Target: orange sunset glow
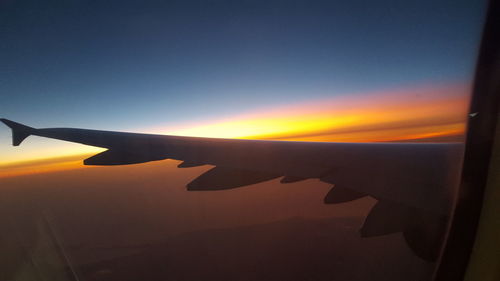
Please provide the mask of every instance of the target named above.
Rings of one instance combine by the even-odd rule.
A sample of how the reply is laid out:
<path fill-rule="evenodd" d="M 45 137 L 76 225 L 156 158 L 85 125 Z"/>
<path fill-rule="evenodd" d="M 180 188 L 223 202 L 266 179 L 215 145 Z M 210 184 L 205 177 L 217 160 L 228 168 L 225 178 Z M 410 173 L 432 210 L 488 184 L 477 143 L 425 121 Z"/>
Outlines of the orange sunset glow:
<path fill-rule="evenodd" d="M 468 99 L 463 87 L 439 87 L 428 89 L 424 88 L 411 91 L 397 91 L 386 93 L 375 93 L 364 95 L 357 99 L 355 95 L 310 102 L 298 105 L 286 106 L 235 117 L 228 121 L 222 120 L 203 125 L 194 125 L 174 130 L 166 130 L 162 132 L 178 135 L 229 138 L 260 139 L 332 142 L 367 142 L 396 141 L 440 137 L 458 136 L 464 133 Z"/>
<path fill-rule="evenodd" d="M 401 90 L 348 95 L 290 105 L 277 105 L 268 109 L 262 109 L 236 116 L 228 120 L 214 120 L 201 124 L 184 124 L 174 128 L 164 128 L 158 127 L 148 130 L 149 133 L 156 133 L 176 135 L 222 138 L 264 139 L 275 140 L 337 142 L 384 142 L 415 141 L 440 142 L 445 141 L 461 141 L 465 128 L 465 121 L 469 99 L 467 86 L 462 85 L 426 87 L 410 90 Z M 103 149 L 76 145 L 60 151 L 50 150 L 51 155 L 34 154 L 32 159 L 17 160 L 13 159 L 4 159 L 0 164 L 0 177 L 9 177 L 27 174 L 82 168 L 82 160 Z M 54 141 L 54 146 L 62 142 Z M 24 142 L 19 149 L 23 149 Z M 31 141 L 35 142 L 35 136 Z"/>

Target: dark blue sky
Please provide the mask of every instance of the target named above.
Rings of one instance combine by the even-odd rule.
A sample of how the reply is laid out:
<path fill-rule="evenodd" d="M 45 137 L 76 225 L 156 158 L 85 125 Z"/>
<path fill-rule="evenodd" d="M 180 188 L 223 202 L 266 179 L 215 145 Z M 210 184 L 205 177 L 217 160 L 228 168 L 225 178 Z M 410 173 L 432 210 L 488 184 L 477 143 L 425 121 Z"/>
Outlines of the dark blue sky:
<path fill-rule="evenodd" d="M 76 1 L 2 1 L 0 13 L 0 116 L 38 126 L 70 126 L 122 130 L 231 116 L 239 112 L 271 105 L 280 105 L 350 93 L 358 93 L 439 83 L 470 82 L 484 15 L 484 2 L 475 0 L 465 1 L 252 1 Z"/>

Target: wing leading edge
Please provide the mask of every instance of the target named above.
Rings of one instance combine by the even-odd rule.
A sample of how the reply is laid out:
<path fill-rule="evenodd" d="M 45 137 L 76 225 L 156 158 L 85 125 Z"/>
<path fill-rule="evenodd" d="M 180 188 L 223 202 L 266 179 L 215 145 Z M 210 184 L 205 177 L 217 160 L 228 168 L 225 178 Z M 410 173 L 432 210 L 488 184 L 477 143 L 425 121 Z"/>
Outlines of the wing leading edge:
<path fill-rule="evenodd" d="M 29 134 L 105 148 L 107 150 L 84 160 L 84 165 L 118 165 L 133 164 L 165 159 L 183 160 L 179 168 L 191 167 L 209 164 L 215 167 L 201 175 L 186 186 L 188 190 L 199 191 L 231 189 L 283 177 L 281 183 L 293 182 L 313 178 L 334 185 L 323 201 L 327 204 L 343 203 L 366 196 L 374 197 L 378 202 L 368 216 L 361 230 L 361 236 L 368 237 L 402 232 L 409 246 L 422 258 L 434 260 L 438 255 L 448 215 L 451 211 L 454 198 L 454 189 L 459 177 L 463 145 L 456 143 L 437 144 L 431 143 L 326 143 L 225 139 L 143 134 L 68 128 L 52 128 L 36 129 L 5 119 L 0 120 L 13 130 L 13 145 L 18 146 Z"/>

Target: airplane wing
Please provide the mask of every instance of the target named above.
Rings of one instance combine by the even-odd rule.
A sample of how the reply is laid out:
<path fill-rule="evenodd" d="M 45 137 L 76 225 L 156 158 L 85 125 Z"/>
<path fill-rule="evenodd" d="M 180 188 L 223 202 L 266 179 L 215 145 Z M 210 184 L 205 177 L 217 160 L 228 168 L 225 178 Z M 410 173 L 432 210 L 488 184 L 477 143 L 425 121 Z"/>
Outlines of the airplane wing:
<path fill-rule="evenodd" d="M 327 143 L 206 138 L 131 133 L 70 128 L 33 128 L 5 119 L 0 120 L 12 129 L 14 147 L 18 146 L 26 137 L 33 135 L 84 144 L 108 149 L 83 161 L 85 165 L 125 165 L 165 159 L 172 159 L 184 161 L 177 167 L 182 168 L 211 164 L 215 167 L 196 178 L 186 186 L 189 191 L 221 190 L 241 187 L 281 177 L 281 183 L 288 183 L 308 179 L 317 179 L 334 185 L 325 197 L 324 204 L 342 203 L 366 196 L 370 196 L 378 200 L 366 219 L 360 231 L 363 238 L 401 232 L 411 249 L 422 258 L 433 261 L 439 253 L 447 222 L 455 197 L 454 193 L 460 171 L 463 145 L 458 143 Z"/>

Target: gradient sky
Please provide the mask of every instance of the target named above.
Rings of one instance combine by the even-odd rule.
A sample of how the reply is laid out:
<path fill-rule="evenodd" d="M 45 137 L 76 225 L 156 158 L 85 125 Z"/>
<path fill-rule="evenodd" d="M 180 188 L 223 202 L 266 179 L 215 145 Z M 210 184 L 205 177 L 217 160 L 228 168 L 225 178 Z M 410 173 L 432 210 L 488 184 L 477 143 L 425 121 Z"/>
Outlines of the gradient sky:
<path fill-rule="evenodd" d="M 255 1 L 12 1 L 0 3 L 0 116 L 36 127 L 79 127 L 99 129 L 169 133 L 184 132 L 210 124 L 221 124 L 236 120 L 263 120 L 263 116 L 295 116 L 302 119 L 309 113 L 326 112 L 325 105 L 330 105 L 337 115 L 363 103 L 362 109 L 379 115 L 391 101 L 399 100 L 399 113 L 415 101 L 406 98 L 424 95 L 431 115 L 433 103 L 437 104 L 444 99 L 455 103 L 436 109 L 451 108 L 450 112 L 464 114 L 473 74 L 485 9 L 483 1 Z M 10 147 L 10 131 L 5 127 L 0 130 L 0 147 L 3 163 L 58 156 L 94 151 L 56 141 L 29 138 L 19 149 Z M 286 133 L 271 130 L 252 134 L 266 138 L 279 132 L 284 139 Z M 308 106 L 301 109 L 304 114 L 297 114 L 297 107 L 303 104 Z M 329 132 L 338 127 L 328 125 L 324 130 Z M 387 124 L 395 124 L 395 114 Z M 359 119 L 357 126 L 370 118 Z M 395 94 L 402 93 L 400 101 Z M 434 118 L 452 118 L 448 115 Z M 300 133 L 295 130 L 291 138 Z"/>

